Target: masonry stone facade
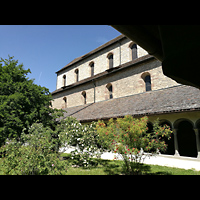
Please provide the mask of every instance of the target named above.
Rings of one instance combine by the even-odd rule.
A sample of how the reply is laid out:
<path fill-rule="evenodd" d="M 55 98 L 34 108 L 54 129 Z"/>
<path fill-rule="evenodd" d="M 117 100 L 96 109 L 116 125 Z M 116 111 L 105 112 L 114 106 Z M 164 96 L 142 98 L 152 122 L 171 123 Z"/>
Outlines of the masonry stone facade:
<path fill-rule="evenodd" d="M 119 36 L 113 40 L 103 45 L 95 52 L 87 54 L 74 60 L 65 67 L 57 72 L 57 90 L 53 92 L 53 107 L 58 108 L 64 108 L 78 106 L 84 104 L 102 101 L 109 99 L 109 92 L 106 86 L 110 83 L 112 86 L 112 92 L 113 98 L 117 98 L 140 93 L 145 92 L 145 82 L 143 78 L 144 74 L 147 73 L 151 76 L 151 84 L 152 90 L 156 90 L 167 87 L 177 85 L 177 83 L 163 74 L 160 62 L 155 59 L 148 60 L 144 62 L 139 62 L 127 67 L 122 67 L 131 61 L 141 59 L 147 55 L 147 52 L 138 45 L 136 49 L 137 53 L 137 58 L 133 59 L 131 45 L 135 44 L 134 42 L 124 36 Z M 113 72 L 105 74 L 106 70 L 109 70 L 109 62 L 108 55 L 113 54 Z M 91 63 L 93 63 L 93 76 L 91 76 Z M 93 81 L 88 82 L 87 78 L 94 79 Z M 82 94 L 83 90 L 86 95 L 85 98 Z M 99 75 L 102 77 L 95 78 Z M 78 81 L 76 80 L 78 75 Z"/>
<path fill-rule="evenodd" d="M 116 42 L 104 48 L 88 57 L 84 58 L 60 71 L 57 74 L 57 89 L 61 88 L 63 85 L 63 76 L 66 75 L 66 85 L 68 85 L 73 84 L 76 80 L 75 70 L 78 69 L 79 71 L 79 80 L 82 80 L 91 76 L 91 72 L 90 63 L 94 61 L 94 75 L 103 72 L 109 68 L 108 54 L 112 53 L 114 58 L 113 59 L 113 67 L 115 67 L 128 62 L 132 60 L 131 50 L 129 46 L 133 42 L 128 39 L 124 37 L 123 36 L 122 40 Z M 141 57 L 148 54 L 145 50 L 138 46 L 137 50 L 138 54 L 138 57 Z"/>

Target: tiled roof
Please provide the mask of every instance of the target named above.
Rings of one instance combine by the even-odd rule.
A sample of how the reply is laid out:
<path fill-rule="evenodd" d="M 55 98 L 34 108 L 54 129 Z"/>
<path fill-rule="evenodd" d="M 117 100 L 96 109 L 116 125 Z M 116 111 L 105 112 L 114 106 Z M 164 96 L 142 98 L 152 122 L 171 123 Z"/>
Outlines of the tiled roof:
<path fill-rule="evenodd" d="M 200 110 L 200 90 L 196 88 L 189 86 L 179 85 L 173 87 L 142 93 L 124 97 L 113 99 L 95 103 L 89 104 L 68 108 L 66 109 L 67 113 L 66 112 L 65 117 L 72 116 L 83 122 L 96 120 L 101 119 L 106 119 L 113 118 L 122 117 L 129 114 L 134 116 L 159 114 L 172 112 L 176 112 L 196 110 Z"/>

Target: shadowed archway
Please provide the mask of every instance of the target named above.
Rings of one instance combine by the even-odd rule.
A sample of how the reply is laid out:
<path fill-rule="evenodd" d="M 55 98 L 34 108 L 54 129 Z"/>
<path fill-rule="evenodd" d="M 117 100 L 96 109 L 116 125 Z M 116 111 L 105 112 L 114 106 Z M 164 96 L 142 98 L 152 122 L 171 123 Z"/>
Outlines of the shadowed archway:
<path fill-rule="evenodd" d="M 167 145 L 167 150 L 164 152 L 161 151 L 162 154 L 173 155 L 175 154 L 174 139 L 174 135 L 172 132 L 171 137 L 171 139 L 169 140 L 165 137 L 163 137 L 163 139 Z M 160 124 L 160 126 L 168 125 L 172 131 L 172 126 L 170 122 L 166 120 L 162 120 Z"/>
<path fill-rule="evenodd" d="M 180 156 L 197 157 L 197 156 L 196 137 L 193 128 L 193 123 L 186 119 L 181 119 L 183 120 L 179 120 L 175 125 L 176 129 L 177 127 L 177 131 L 178 147 Z"/>

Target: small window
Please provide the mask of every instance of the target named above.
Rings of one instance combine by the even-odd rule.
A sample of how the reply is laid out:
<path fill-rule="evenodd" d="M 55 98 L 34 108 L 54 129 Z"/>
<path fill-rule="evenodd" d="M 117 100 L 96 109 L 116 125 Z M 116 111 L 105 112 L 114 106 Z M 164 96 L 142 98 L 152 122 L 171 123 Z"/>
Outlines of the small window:
<path fill-rule="evenodd" d="M 113 68 L 113 54 L 111 53 L 109 54 L 108 55 L 109 65 L 109 69 Z"/>
<path fill-rule="evenodd" d="M 79 80 L 79 70 L 77 68 L 75 71 L 75 81 L 78 82 Z"/>
<path fill-rule="evenodd" d="M 111 83 L 108 83 L 110 84 L 106 84 L 108 85 L 106 86 L 108 91 L 108 95 L 109 99 L 113 99 L 113 88 Z"/>
<path fill-rule="evenodd" d="M 67 98 L 65 97 L 63 98 L 64 104 L 64 108 L 67 108 Z"/>
<path fill-rule="evenodd" d="M 92 76 L 94 76 L 94 62 L 92 62 L 88 65 L 90 65 L 91 75 Z"/>
<path fill-rule="evenodd" d="M 129 46 L 131 50 L 131 57 L 133 61 L 135 59 L 138 58 L 137 51 L 137 45 L 132 42 Z"/>
<path fill-rule="evenodd" d="M 151 79 L 150 75 L 147 75 L 144 79 L 145 83 L 146 91 L 151 91 Z"/>
<path fill-rule="evenodd" d="M 131 46 L 132 56 L 132 60 L 136 59 L 137 57 L 138 59 L 137 50 L 137 46 L 138 45 L 134 44 Z"/>
<path fill-rule="evenodd" d="M 66 75 L 63 75 L 63 85 L 65 88 L 66 84 Z"/>
<path fill-rule="evenodd" d="M 84 91 L 82 92 L 83 100 L 83 104 L 86 104 L 86 92 Z"/>

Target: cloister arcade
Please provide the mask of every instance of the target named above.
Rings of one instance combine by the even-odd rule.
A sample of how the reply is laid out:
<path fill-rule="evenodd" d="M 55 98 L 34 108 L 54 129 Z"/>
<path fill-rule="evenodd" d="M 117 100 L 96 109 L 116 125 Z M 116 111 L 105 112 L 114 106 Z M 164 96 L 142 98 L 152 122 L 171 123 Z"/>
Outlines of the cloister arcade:
<path fill-rule="evenodd" d="M 171 117 L 167 117 L 167 115 L 166 114 L 165 118 L 159 118 L 160 120 L 160 125 L 168 124 L 173 132 L 172 136 L 171 134 L 171 139 L 169 140 L 166 139 L 165 141 L 168 146 L 167 151 L 165 152 L 159 152 L 162 154 L 178 156 L 194 157 L 198 159 L 200 159 L 200 116 L 199 114 L 199 118 L 195 118 L 191 119 L 190 116 L 184 116 L 183 118 L 173 119 L 168 119 Z M 149 118 L 149 122 L 148 125 L 149 129 L 148 132 L 151 132 L 153 128 L 153 119 Z"/>

